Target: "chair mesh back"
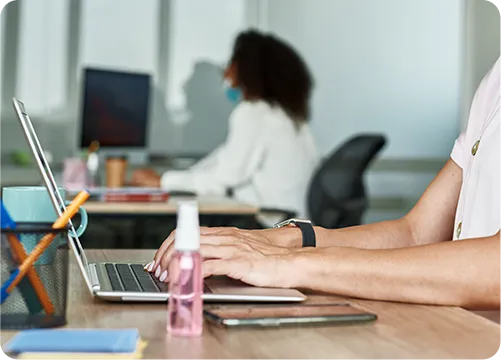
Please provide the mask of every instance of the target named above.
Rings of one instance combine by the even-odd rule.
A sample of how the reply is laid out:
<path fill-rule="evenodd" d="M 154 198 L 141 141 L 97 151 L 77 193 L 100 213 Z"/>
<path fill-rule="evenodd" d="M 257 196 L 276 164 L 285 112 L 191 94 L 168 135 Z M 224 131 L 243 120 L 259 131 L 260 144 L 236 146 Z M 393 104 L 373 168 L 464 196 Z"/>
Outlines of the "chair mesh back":
<path fill-rule="evenodd" d="M 309 189 L 308 200 L 308 209 L 311 219 L 316 225 L 328 227 L 337 227 L 343 215 L 336 208 L 336 204 L 343 200 L 365 198 L 365 192 L 363 178 L 364 173 L 370 163 L 376 156 L 386 143 L 384 136 L 377 134 L 362 134 L 354 137 L 348 140 L 337 149 L 324 161 L 312 179 Z"/>

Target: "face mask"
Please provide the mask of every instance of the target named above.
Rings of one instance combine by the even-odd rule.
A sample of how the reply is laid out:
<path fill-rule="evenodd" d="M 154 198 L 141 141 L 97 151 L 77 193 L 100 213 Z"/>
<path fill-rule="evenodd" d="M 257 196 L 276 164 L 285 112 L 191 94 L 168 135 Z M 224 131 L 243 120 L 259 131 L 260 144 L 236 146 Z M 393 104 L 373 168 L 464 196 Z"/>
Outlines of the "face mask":
<path fill-rule="evenodd" d="M 241 101 L 242 99 L 242 93 L 240 89 L 239 88 L 235 88 L 230 85 L 229 81 L 225 80 L 224 83 L 224 88 L 225 94 L 228 100 L 233 103 L 235 104 Z"/>

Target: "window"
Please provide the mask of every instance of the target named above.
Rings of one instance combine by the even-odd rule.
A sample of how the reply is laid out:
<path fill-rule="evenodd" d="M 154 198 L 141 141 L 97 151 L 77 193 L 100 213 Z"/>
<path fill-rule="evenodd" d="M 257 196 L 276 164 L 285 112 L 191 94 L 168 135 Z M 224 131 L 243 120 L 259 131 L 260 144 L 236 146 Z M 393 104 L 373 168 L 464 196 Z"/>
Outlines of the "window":
<path fill-rule="evenodd" d="M 67 102 L 67 80 L 68 54 L 67 48 L 68 44 L 68 8 L 69 2 L 65 0 L 22 0 L 20 6 L 19 40 L 15 95 L 29 105 L 30 115 L 41 116 L 64 110 Z"/>
<path fill-rule="evenodd" d="M 5 51 L 4 46 L 5 48 L 5 18 L 6 18 L 5 14 L 6 12 L 4 8 L 2 12 L 2 10 L 0 10 L 0 114 L 2 113 L 3 101 L 3 96 L 4 92 L 3 85 L 3 76 L 4 68 L 3 70 L 4 65 Z"/>
<path fill-rule="evenodd" d="M 145 72 L 154 75 L 157 67 L 157 55 L 159 11 L 159 0 L 120 0 L 119 7 L 116 0 L 84 0 L 82 4 L 82 13 L 80 37 L 80 67 L 100 67 L 109 69 Z"/>

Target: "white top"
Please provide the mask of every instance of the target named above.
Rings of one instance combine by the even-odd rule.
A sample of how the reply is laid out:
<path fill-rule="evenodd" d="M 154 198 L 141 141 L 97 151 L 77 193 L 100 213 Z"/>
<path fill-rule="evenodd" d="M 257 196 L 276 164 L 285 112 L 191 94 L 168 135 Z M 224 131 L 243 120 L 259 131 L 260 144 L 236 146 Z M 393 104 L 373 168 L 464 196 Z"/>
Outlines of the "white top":
<path fill-rule="evenodd" d="M 454 162 L 463 169 L 463 181 L 455 221 L 454 240 L 461 239 L 490 236 L 496 233 L 501 228 L 500 214 L 500 97 L 500 60 L 498 59 L 492 69 L 483 79 L 476 93 L 471 107 L 469 119 L 466 131 L 461 134 L 455 143 L 451 156 Z"/>
<path fill-rule="evenodd" d="M 225 195 L 228 188 L 232 188 L 236 199 L 241 202 L 260 207 L 271 207 L 296 211 L 299 216 L 305 216 L 306 194 L 310 178 L 318 163 L 319 158 L 316 146 L 309 126 L 306 124 L 297 129 L 286 113 L 279 107 L 273 107 L 263 101 L 243 101 L 234 109 L 229 119 L 229 132 L 226 141 L 209 155 L 186 171 L 168 171 L 162 175 L 161 184 L 162 188 L 168 191 L 175 190 L 193 191 L 200 195 L 212 194 Z"/>

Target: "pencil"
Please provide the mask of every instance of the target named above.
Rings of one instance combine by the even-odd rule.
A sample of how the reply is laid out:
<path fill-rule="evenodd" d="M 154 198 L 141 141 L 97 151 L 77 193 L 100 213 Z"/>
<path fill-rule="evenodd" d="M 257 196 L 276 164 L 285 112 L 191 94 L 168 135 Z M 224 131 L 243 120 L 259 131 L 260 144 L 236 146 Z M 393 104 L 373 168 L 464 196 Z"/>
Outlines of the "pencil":
<path fill-rule="evenodd" d="M 35 269 L 34 268 L 30 268 L 27 273 L 27 276 L 41 304 L 44 309 L 46 314 L 50 315 L 54 314 L 54 307 Z M 18 264 L 22 264 L 26 260 L 27 256 L 24 248 L 15 234 L 8 234 L 7 237 L 12 251 L 17 259 Z"/>
<path fill-rule="evenodd" d="M 51 243 L 55 236 L 56 235 L 52 233 L 44 236 L 42 239 L 27 257 L 19 267 L 17 275 L 12 281 L 7 288 L 7 293 L 10 293 L 19 283 L 33 264 L 47 248 Z M 77 195 L 59 218 L 54 223 L 52 227 L 54 229 L 58 229 L 63 228 L 76 213 L 84 202 L 88 199 L 89 195 L 86 191 L 80 191 Z"/>

